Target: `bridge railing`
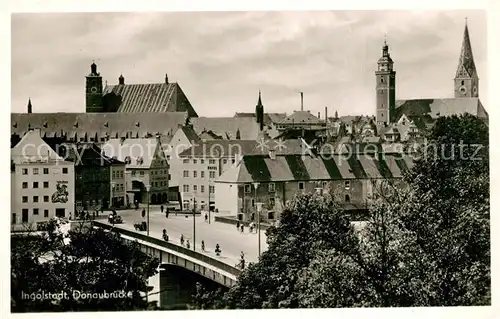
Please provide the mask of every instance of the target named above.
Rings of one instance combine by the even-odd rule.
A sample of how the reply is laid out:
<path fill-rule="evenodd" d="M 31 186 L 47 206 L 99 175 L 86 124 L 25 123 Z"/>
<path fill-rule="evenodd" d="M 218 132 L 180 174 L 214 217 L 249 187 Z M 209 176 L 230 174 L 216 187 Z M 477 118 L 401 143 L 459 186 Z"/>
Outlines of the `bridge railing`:
<path fill-rule="evenodd" d="M 133 231 L 117 227 L 98 221 L 93 221 L 94 225 L 103 229 L 115 231 L 126 236 L 132 237 L 141 240 L 146 241 L 151 243 L 171 250 L 179 253 L 193 258 L 200 261 L 208 264 L 214 267 L 227 272 L 233 275 L 238 276 L 241 272 L 241 270 L 235 267 L 216 259 L 201 253 L 192 250 L 182 246 L 177 245 L 173 243 L 167 242 L 161 239 L 149 236 Z"/>

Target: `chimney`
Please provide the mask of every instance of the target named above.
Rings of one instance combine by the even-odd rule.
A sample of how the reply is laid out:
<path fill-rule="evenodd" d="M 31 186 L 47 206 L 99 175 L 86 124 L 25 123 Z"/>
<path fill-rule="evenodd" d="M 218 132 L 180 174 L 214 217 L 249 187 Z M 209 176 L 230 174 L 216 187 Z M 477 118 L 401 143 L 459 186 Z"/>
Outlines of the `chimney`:
<path fill-rule="evenodd" d="M 328 118 L 328 110 L 326 106 L 325 108 L 325 119 L 327 122 Z"/>
<path fill-rule="evenodd" d="M 320 116 L 320 112 L 318 112 L 318 119 L 322 118 Z"/>
<path fill-rule="evenodd" d="M 165 76 L 165 83 L 168 84 L 169 84 L 168 75 L 167 73 Z"/>
<path fill-rule="evenodd" d="M 31 100 L 30 97 L 28 102 L 27 109 L 27 110 L 30 115 L 32 112 L 32 107 Z"/>
<path fill-rule="evenodd" d="M 123 76 L 124 75 L 120 75 L 119 80 L 119 85 L 123 85 L 126 83 L 124 82 L 125 80 Z"/>
<path fill-rule="evenodd" d="M 300 92 L 301 96 L 301 111 L 303 111 L 303 92 Z"/>
<path fill-rule="evenodd" d="M 269 150 L 269 156 L 271 160 L 277 159 L 276 158 L 276 153 L 274 149 L 270 149 L 272 150 Z"/>

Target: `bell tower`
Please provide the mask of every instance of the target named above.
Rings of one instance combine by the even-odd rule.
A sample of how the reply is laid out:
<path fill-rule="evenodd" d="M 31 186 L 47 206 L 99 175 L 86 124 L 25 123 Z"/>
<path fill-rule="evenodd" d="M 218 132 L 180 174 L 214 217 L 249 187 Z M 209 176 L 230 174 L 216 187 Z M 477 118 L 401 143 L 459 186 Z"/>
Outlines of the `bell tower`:
<path fill-rule="evenodd" d="M 90 74 L 86 78 L 86 113 L 94 113 L 103 112 L 103 108 L 102 93 L 103 93 L 102 78 L 97 71 L 97 66 L 94 61 L 91 65 L 91 70 Z"/>
<path fill-rule="evenodd" d="M 479 96 L 479 80 L 473 57 L 469 34 L 466 20 L 460 56 L 457 70 L 454 82 L 454 94 L 455 98 L 473 98 Z"/>
<path fill-rule="evenodd" d="M 382 51 L 382 56 L 378 61 L 378 69 L 375 73 L 376 77 L 376 119 L 377 125 L 385 125 L 394 122 L 396 102 L 395 95 L 396 77 L 396 73 L 393 69 L 394 64 L 389 53 L 389 48 L 385 39 Z"/>

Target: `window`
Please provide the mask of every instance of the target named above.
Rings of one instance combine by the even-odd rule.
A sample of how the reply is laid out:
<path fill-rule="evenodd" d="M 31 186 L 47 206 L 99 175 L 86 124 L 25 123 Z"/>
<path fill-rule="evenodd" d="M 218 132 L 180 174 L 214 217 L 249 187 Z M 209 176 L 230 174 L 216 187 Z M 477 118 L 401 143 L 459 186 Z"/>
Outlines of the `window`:
<path fill-rule="evenodd" d="M 200 163 L 203 164 L 204 164 L 204 159 L 200 159 Z"/>
<path fill-rule="evenodd" d="M 114 170 L 112 173 L 112 179 L 116 179 L 116 173 Z"/>
<path fill-rule="evenodd" d="M 34 203 L 38 203 L 39 197 L 37 196 L 33 196 L 33 201 Z"/>
<path fill-rule="evenodd" d="M 215 171 L 210 171 L 209 174 L 209 178 L 215 178 Z"/>
<path fill-rule="evenodd" d="M 255 201 L 253 198 L 251 201 L 251 206 L 254 207 L 255 207 Z"/>
<path fill-rule="evenodd" d="M 462 80 L 461 83 L 461 85 L 464 85 L 464 80 Z"/>
<path fill-rule="evenodd" d="M 39 213 L 39 209 L 38 208 L 34 208 L 33 211 L 33 215 L 38 215 Z"/>
<path fill-rule="evenodd" d="M 44 196 L 44 202 L 49 202 L 49 196 Z"/>
<path fill-rule="evenodd" d="M 183 192 L 189 192 L 189 185 L 183 185 Z"/>
<path fill-rule="evenodd" d="M 349 190 L 350 188 L 350 181 L 345 181 L 344 184 L 346 190 Z"/>
<path fill-rule="evenodd" d="M 193 164 L 197 164 L 197 159 L 193 159 Z"/>
<path fill-rule="evenodd" d="M 305 182 L 299 182 L 298 185 L 299 190 L 303 190 L 305 186 L 304 183 Z"/>
<path fill-rule="evenodd" d="M 28 169 L 23 168 L 22 171 L 22 175 L 28 175 Z"/>
<path fill-rule="evenodd" d="M 124 177 L 124 172 L 123 171 L 119 171 L 119 177 L 122 178 Z"/>
<path fill-rule="evenodd" d="M 268 191 L 271 192 L 275 192 L 275 184 L 273 183 L 269 183 L 268 187 Z"/>
<path fill-rule="evenodd" d="M 49 168 L 43 168 L 43 174 L 49 174 Z"/>
<path fill-rule="evenodd" d="M 227 159 L 224 159 L 223 162 L 223 164 L 227 164 Z"/>
<path fill-rule="evenodd" d="M 328 186 L 328 182 L 324 181 L 322 183 L 322 187 L 325 188 Z"/>
<path fill-rule="evenodd" d="M 27 203 L 28 201 L 28 196 L 22 196 L 22 201 L 23 203 Z"/>
<path fill-rule="evenodd" d="M 209 164 L 213 165 L 217 163 L 216 162 L 214 159 L 210 159 L 209 162 Z"/>
<path fill-rule="evenodd" d="M 27 182 L 23 182 L 22 184 L 22 188 L 26 189 L 27 187 L 28 189 L 28 183 Z"/>
<path fill-rule="evenodd" d="M 235 159 L 232 159 L 232 164 L 234 164 L 235 163 Z"/>
<path fill-rule="evenodd" d="M 197 171 L 193 171 L 193 178 L 197 178 Z"/>
<path fill-rule="evenodd" d="M 44 209 L 44 217 L 47 218 L 49 217 L 49 210 L 48 209 Z"/>
<path fill-rule="evenodd" d="M 215 187 L 211 185 L 209 187 L 209 193 L 213 194 L 214 192 L 215 194 Z"/>
<path fill-rule="evenodd" d="M 345 197 L 345 202 L 350 202 L 350 196 L 346 194 Z"/>
<path fill-rule="evenodd" d="M 245 186 L 244 192 L 246 193 L 250 193 L 251 191 L 251 186 L 252 185 L 248 184 L 246 185 Z"/>
<path fill-rule="evenodd" d="M 274 207 L 275 205 L 275 198 L 271 197 L 270 200 L 270 207 Z"/>
<path fill-rule="evenodd" d="M 142 171 L 139 171 L 139 175 L 142 176 L 144 176 L 144 171 L 140 170 Z"/>
<path fill-rule="evenodd" d="M 168 174 L 168 180 L 171 180 L 171 174 Z"/>
<path fill-rule="evenodd" d="M 197 190 L 197 185 L 193 185 L 193 191 L 196 192 Z"/>
<path fill-rule="evenodd" d="M 63 168 L 62 171 L 63 174 L 68 174 L 68 168 Z"/>
<path fill-rule="evenodd" d="M 39 171 L 38 173 L 38 168 L 33 168 L 33 173 L 34 175 L 38 175 Z"/>
<path fill-rule="evenodd" d="M 380 80 L 381 83 L 385 82 L 384 81 L 383 77 L 381 77 Z"/>
<path fill-rule="evenodd" d="M 200 188 L 201 193 L 204 193 L 205 189 L 204 185 L 201 185 Z"/>
<path fill-rule="evenodd" d="M 134 170 L 132 170 L 131 174 L 132 176 L 136 176 L 136 171 Z"/>
<path fill-rule="evenodd" d="M 189 176 L 189 171 L 185 170 L 183 172 L 183 176 L 184 178 L 188 178 Z"/>
<path fill-rule="evenodd" d="M 49 183 L 50 182 L 47 181 L 43 182 L 43 188 L 49 188 Z"/>
<path fill-rule="evenodd" d="M 189 163 L 189 159 L 183 159 L 183 164 L 188 164 Z"/>
<path fill-rule="evenodd" d="M 204 178 L 205 176 L 205 172 L 203 171 L 201 171 L 201 178 Z"/>
<path fill-rule="evenodd" d="M 38 182 L 33 182 L 33 188 L 38 188 L 39 184 Z"/>

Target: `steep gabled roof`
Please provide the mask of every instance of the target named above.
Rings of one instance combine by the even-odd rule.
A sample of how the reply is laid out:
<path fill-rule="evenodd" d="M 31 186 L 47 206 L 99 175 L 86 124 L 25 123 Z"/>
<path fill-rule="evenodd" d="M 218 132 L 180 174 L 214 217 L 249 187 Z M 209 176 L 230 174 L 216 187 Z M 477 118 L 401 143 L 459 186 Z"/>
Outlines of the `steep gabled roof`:
<path fill-rule="evenodd" d="M 308 111 L 294 111 L 294 112 L 278 123 L 281 124 L 318 124 L 323 123 L 325 122 L 319 119 Z"/>
<path fill-rule="evenodd" d="M 23 162 L 44 161 L 63 161 L 64 159 L 53 149 L 42 139 L 40 131 L 35 129 L 27 132 L 23 137 L 11 150 L 11 159 L 15 164 L 19 164 Z"/>
<path fill-rule="evenodd" d="M 352 156 L 348 158 L 342 156 L 329 158 L 295 155 L 278 156 L 274 159 L 264 156 L 244 156 L 240 162 L 223 173 L 216 181 L 220 183 L 237 183 L 270 182 L 302 181 L 317 180 L 369 179 L 401 178 L 404 171 L 412 167 L 412 161 L 410 157 L 406 157 L 400 158 L 400 155 L 395 156 L 386 154 L 384 157 L 375 158 L 371 156 L 360 155 L 356 157 Z"/>
<path fill-rule="evenodd" d="M 460 56 L 457 70 L 456 74 L 456 78 L 477 78 L 478 76 L 473 56 L 467 24 L 465 26 Z"/>
<path fill-rule="evenodd" d="M 155 83 L 153 84 L 127 84 L 109 85 L 104 88 L 103 93 L 103 97 L 109 94 L 121 97 L 121 103 L 118 108 L 118 112 L 137 113 L 146 113 L 151 112 L 155 113 L 168 112 L 188 112 L 190 117 L 197 117 L 197 115 L 178 83 Z"/>

